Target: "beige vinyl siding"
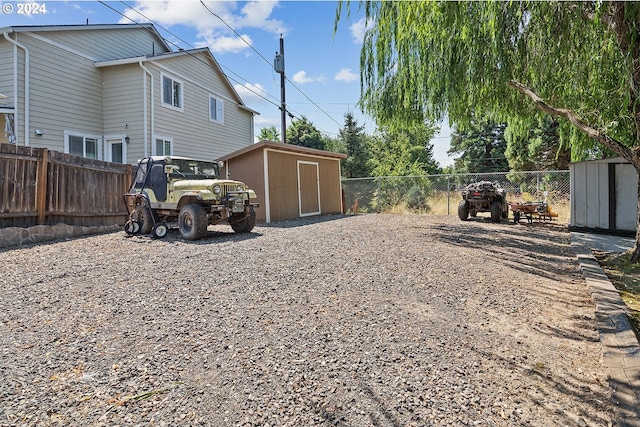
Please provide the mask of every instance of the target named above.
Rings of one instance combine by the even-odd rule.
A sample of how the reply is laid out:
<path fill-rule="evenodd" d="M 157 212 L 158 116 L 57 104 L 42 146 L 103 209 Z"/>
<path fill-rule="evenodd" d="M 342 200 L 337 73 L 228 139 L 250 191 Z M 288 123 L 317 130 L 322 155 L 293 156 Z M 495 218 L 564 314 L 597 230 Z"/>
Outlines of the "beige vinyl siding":
<path fill-rule="evenodd" d="M 0 94 L 7 96 L 4 100 L 0 99 L 0 107 L 12 107 L 14 104 L 14 99 L 13 94 L 14 90 L 13 67 L 14 62 L 13 51 L 13 46 L 2 37 L 0 40 Z M 5 127 L 5 118 L 4 114 L 0 114 L 0 143 L 8 143 L 8 139 L 5 135 L 4 129 Z"/>
<path fill-rule="evenodd" d="M 132 64 L 105 68 L 103 69 L 104 129 L 104 135 L 127 135 L 131 141 L 125 146 L 128 163 L 135 164 L 139 158 L 144 157 L 144 70 L 137 64 Z M 147 94 L 150 90 L 150 79 L 147 78 Z M 147 116 L 150 117 L 150 106 L 148 106 Z M 150 122 L 147 130 L 150 132 Z"/>
<path fill-rule="evenodd" d="M 103 135 L 102 85 L 101 72 L 95 68 L 93 62 L 63 50 L 53 49 L 48 44 L 27 35 L 20 34 L 19 41 L 28 46 L 31 55 L 30 84 L 30 134 L 36 128 L 43 130 L 43 136 L 30 136 L 31 147 L 45 147 L 58 151 L 64 151 L 64 130 Z M 21 98 L 20 102 L 23 107 L 25 102 Z"/>
<path fill-rule="evenodd" d="M 105 61 L 139 56 L 150 55 L 155 51 L 156 54 L 166 52 L 158 38 L 151 32 L 141 27 L 127 28 L 111 29 L 86 31 L 78 30 L 44 31 L 36 34 L 49 40 L 56 44 L 63 45 L 70 50 L 73 50 L 98 61 Z"/>
<path fill-rule="evenodd" d="M 157 135 L 169 136 L 173 138 L 174 155 L 210 158 L 219 157 L 252 144 L 252 114 L 238 106 L 236 95 L 224 81 L 225 77 L 220 75 L 206 54 L 198 54 L 197 58 L 189 55 L 185 55 L 149 63 L 149 69 L 153 69 L 156 77 L 155 85 L 156 121 L 155 131 Z M 181 81 L 183 85 L 183 112 L 163 106 L 161 96 L 161 73 Z M 224 119 L 223 124 L 209 121 L 209 98 L 210 94 L 224 101 Z M 188 130 L 184 132 L 175 131 L 182 128 Z"/>
<path fill-rule="evenodd" d="M 14 91 L 14 46 L 1 36 L 0 41 L 0 65 L 1 73 L 0 88 L 0 92 L 9 97 L 6 100 L 8 106 L 16 106 L 16 101 Z M 17 118 L 16 136 L 19 145 L 24 145 L 24 123 L 24 106 L 24 73 L 25 55 L 23 50 L 19 48 L 17 50 L 18 74 L 18 109 L 14 117 Z M 2 137 L 2 141 L 7 141 L 4 137 L 4 120 L 1 121 L 3 126 L 0 130 Z"/>
<path fill-rule="evenodd" d="M 13 93 L 14 89 L 13 68 L 14 60 L 13 49 L 13 45 L 4 39 L 4 37 L 0 37 L 0 93 L 9 97 L 5 100 L 7 106 L 13 105 Z M 0 103 L 0 107 L 5 106 L 1 101 Z"/>

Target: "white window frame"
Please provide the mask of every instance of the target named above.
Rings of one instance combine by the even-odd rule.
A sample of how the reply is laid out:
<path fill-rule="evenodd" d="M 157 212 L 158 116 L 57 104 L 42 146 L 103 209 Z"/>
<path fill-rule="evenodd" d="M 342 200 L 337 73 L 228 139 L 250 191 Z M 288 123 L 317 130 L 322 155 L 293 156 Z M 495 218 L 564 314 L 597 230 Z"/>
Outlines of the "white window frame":
<path fill-rule="evenodd" d="M 169 108 L 177 111 L 184 112 L 184 85 L 183 81 L 173 77 L 165 73 L 161 73 L 160 83 L 161 95 L 161 105 L 167 108 Z M 165 103 L 165 87 L 164 83 L 165 79 L 171 80 L 172 91 L 171 96 L 172 104 Z M 179 106 L 174 105 L 175 102 L 173 90 L 174 84 L 180 84 Z"/>
<path fill-rule="evenodd" d="M 211 94 L 209 96 L 209 120 L 215 123 L 224 124 L 224 101 L 220 98 Z M 213 100 L 219 108 L 216 108 L 216 117 L 212 117 L 212 104 Z"/>
<path fill-rule="evenodd" d="M 83 152 L 82 157 L 87 158 L 87 144 L 86 146 L 87 139 L 95 139 L 97 143 L 96 150 L 96 160 L 103 160 L 103 140 L 101 135 L 91 134 L 83 132 L 74 131 L 70 131 L 66 130 L 64 133 L 64 151 L 66 154 L 70 154 L 70 137 L 79 137 L 83 138 Z"/>
<path fill-rule="evenodd" d="M 173 138 L 166 137 L 157 135 L 155 135 L 153 139 L 152 150 L 152 156 L 172 156 L 174 151 Z M 163 153 L 161 154 L 157 154 L 156 147 L 158 140 L 161 140 L 163 143 Z M 165 147 L 166 149 L 166 143 L 169 143 L 170 148 L 170 152 L 166 153 Z"/>
<path fill-rule="evenodd" d="M 126 134 L 120 134 L 116 135 L 104 135 L 104 146 L 105 150 L 104 159 L 109 162 L 113 162 L 112 153 L 111 147 L 112 141 L 120 140 L 122 144 L 122 164 L 127 164 L 127 151 Z"/>

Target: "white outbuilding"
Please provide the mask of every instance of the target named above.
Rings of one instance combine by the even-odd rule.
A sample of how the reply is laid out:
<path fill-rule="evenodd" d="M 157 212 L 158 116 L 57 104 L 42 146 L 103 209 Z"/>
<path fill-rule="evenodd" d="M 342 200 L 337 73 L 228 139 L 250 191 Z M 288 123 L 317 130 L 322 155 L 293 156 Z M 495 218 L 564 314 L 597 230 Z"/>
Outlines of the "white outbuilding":
<path fill-rule="evenodd" d="M 613 234 L 633 235 L 636 229 L 638 216 L 638 175 L 634 167 L 622 157 L 573 163 L 570 166 L 571 214 L 569 228 L 573 230 L 598 231 Z"/>

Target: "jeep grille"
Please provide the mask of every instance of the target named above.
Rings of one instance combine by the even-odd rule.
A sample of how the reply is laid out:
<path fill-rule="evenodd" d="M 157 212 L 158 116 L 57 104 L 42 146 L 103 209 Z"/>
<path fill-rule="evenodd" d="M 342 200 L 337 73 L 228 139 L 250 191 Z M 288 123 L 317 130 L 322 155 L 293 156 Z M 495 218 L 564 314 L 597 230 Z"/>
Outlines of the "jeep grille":
<path fill-rule="evenodd" d="M 226 196 L 228 192 L 233 192 L 237 191 L 237 185 L 239 184 L 225 184 L 221 185 L 221 195 L 222 197 Z"/>

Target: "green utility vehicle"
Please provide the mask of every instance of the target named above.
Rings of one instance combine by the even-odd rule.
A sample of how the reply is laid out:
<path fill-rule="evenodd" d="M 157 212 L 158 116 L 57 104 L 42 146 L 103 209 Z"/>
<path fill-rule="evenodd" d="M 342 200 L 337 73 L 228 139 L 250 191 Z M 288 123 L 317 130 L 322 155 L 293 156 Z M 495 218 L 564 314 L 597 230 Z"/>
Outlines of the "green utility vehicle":
<path fill-rule="evenodd" d="M 255 209 L 259 204 L 251 202 L 256 198 L 256 193 L 241 182 L 219 178 L 219 163 L 204 161 L 175 156 L 165 157 L 154 156 L 141 159 L 129 190 L 123 197 L 130 216 L 124 227 L 126 234 L 150 234 L 155 238 L 165 237 L 169 228 L 177 228 L 184 239 L 196 240 L 206 236 L 208 226 L 227 222 L 237 234 L 249 232 L 255 227 L 256 216 Z"/>

